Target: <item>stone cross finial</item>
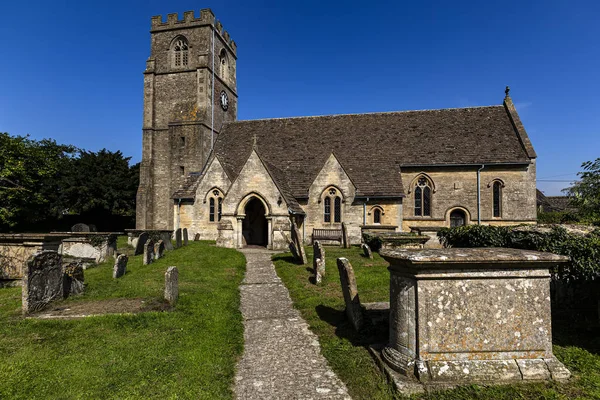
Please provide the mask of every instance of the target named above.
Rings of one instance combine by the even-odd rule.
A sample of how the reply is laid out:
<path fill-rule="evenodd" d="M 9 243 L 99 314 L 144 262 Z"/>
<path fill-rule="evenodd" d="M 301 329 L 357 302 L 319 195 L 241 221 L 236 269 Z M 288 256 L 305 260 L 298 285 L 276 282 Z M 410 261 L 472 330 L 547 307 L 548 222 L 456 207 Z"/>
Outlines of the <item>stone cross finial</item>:
<path fill-rule="evenodd" d="M 509 97 L 510 87 L 508 86 L 506 86 L 505 91 L 505 96 L 508 97 Z"/>
<path fill-rule="evenodd" d="M 253 149 L 256 149 L 257 145 L 257 136 L 255 133 L 253 136 Z"/>

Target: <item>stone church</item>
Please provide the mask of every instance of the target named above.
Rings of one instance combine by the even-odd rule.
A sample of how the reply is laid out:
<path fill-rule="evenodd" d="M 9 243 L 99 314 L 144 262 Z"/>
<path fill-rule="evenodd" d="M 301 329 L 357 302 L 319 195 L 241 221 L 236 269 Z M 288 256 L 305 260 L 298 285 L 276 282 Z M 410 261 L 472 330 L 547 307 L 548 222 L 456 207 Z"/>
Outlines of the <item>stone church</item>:
<path fill-rule="evenodd" d="M 310 242 L 314 229 L 339 229 L 344 222 L 351 243 L 360 243 L 363 230 L 434 233 L 439 227 L 481 223 L 494 225 L 536 223 L 536 154 L 507 90 L 502 103 L 494 106 L 359 114 L 300 117 L 237 121 L 236 45 L 209 8 L 203 9 L 198 17 L 192 11 L 184 13 L 182 21 L 177 14 L 169 14 L 166 23 L 160 15 L 151 19 L 151 52 L 144 75 L 143 153 L 137 202 L 137 229 L 168 229 L 187 228 L 191 235 L 217 241 L 217 245 L 238 248 L 248 245 L 258 245 L 276 249 L 287 247 L 282 233 L 288 233 L 294 220 L 306 243 Z"/>

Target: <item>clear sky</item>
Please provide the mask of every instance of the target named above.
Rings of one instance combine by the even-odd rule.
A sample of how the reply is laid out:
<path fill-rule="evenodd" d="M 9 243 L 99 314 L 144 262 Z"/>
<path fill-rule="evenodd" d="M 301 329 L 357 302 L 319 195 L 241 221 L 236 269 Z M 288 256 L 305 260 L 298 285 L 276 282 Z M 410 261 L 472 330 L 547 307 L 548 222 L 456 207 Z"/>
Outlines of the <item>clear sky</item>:
<path fill-rule="evenodd" d="M 600 1 L 369 1 L 209 1 L 107 0 L 100 2 L 73 0 L 1 1 L 0 6 L 0 131 L 40 138 L 48 137 L 94 151 L 104 148 L 121 151 L 137 163 L 141 158 L 143 72 L 149 52 L 150 18 L 154 15 L 211 8 L 238 45 L 237 77 L 239 97 L 239 119 L 460 107 L 502 104 L 505 85 L 511 85 L 511 95 L 538 154 L 538 188 L 553 196 L 569 183 L 543 180 L 573 180 L 582 162 L 600 157 L 600 49 Z"/>

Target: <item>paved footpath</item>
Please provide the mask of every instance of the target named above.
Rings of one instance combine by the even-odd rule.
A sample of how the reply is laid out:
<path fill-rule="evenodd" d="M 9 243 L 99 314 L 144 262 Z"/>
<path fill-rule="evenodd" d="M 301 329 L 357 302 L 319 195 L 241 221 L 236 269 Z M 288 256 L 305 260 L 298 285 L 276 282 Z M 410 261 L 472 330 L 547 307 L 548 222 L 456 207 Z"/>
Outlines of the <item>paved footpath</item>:
<path fill-rule="evenodd" d="M 243 357 L 238 364 L 235 382 L 235 391 L 237 399 L 350 399 L 345 386 L 329 367 L 320 352 L 320 347 L 317 337 L 309 329 L 307 324 L 293 306 L 287 289 L 278 277 L 271 261 L 272 252 L 260 249 L 243 249 L 247 262 L 245 279 L 240 287 L 241 297 L 241 310 L 244 320 L 244 335 L 245 345 Z"/>

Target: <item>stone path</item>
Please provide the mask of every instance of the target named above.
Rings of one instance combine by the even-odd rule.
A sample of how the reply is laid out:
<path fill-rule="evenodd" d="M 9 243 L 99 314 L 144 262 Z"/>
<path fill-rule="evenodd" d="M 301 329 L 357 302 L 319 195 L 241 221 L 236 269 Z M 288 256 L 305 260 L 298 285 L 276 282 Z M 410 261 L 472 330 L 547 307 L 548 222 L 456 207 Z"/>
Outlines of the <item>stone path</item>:
<path fill-rule="evenodd" d="M 329 367 L 321 353 L 317 337 L 310 331 L 307 324 L 293 306 L 287 289 L 278 277 L 271 261 L 272 252 L 260 249 L 243 249 L 247 262 L 245 279 L 240 287 L 241 297 L 241 310 L 244 320 L 244 333 L 245 345 L 243 357 L 238 364 L 235 382 L 235 391 L 237 399 L 350 399 L 345 386 Z"/>

